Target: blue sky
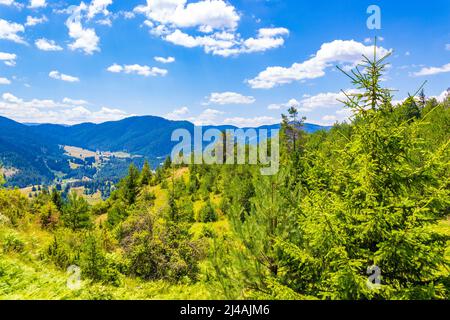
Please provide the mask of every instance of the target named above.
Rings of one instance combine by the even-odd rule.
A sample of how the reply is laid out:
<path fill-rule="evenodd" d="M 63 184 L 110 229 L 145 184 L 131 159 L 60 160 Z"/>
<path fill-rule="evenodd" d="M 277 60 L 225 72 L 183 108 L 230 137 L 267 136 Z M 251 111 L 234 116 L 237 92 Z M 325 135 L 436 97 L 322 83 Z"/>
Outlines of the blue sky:
<path fill-rule="evenodd" d="M 0 114 L 22 122 L 47 122 L 72 124 L 86 121 L 99 122 L 118 119 L 132 115 L 157 115 L 177 120 L 186 119 L 199 124 L 232 124 L 240 126 L 251 126 L 278 122 L 282 112 L 294 104 L 311 123 L 329 124 L 346 119 L 348 112 L 335 99 L 341 98 L 340 89 L 351 89 L 348 79 L 335 69 L 335 64 L 348 68 L 357 64 L 362 54 L 372 52 L 374 36 L 380 37 L 379 53 L 394 51 L 385 81 L 386 87 L 398 89 L 395 99 L 401 100 L 427 80 L 426 94 L 442 99 L 450 83 L 450 4 L 449 0 L 417 1 L 381 1 L 349 0 L 345 1 L 253 0 L 228 1 L 218 0 L 128 0 L 56 1 L 34 0 L 30 1 L 0 0 Z M 368 30 L 366 23 L 369 15 L 366 10 L 373 3 L 381 8 L 381 30 Z"/>

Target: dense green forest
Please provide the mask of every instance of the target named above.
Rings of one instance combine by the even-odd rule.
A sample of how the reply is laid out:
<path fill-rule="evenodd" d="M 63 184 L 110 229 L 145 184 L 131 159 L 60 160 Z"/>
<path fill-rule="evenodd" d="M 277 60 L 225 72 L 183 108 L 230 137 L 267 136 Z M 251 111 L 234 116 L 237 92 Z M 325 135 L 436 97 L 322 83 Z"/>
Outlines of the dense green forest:
<path fill-rule="evenodd" d="M 258 165 L 173 165 L 169 159 L 153 173 L 147 162 L 141 171 L 132 166 L 108 199 L 92 206 L 74 193 L 64 199 L 57 190 L 44 191 L 31 200 L 12 189 L 0 188 L 0 299 L 334 299 L 448 299 L 450 295 L 450 99 L 441 102 L 426 97 L 421 87 L 401 104 L 392 105 L 392 92 L 382 87 L 381 79 L 387 60 L 365 58 L 365 64 L 342 76 L 344 85 L 348 79 L 358 91 L 348 96 L 345 103 L 353 112 L 352 122 L 335 125 L 331 130 L 308 133 L 301 129 L 304 120 L 293 107 L 282 117 L 280 171 L 275 176 L 261 176 Z M 73 274 L 71 266 L 80 267 L 81 282 L 77 289 L 67 285 Z M 367 281 L 375 265 L 380 271 L 380 286 Z"/>

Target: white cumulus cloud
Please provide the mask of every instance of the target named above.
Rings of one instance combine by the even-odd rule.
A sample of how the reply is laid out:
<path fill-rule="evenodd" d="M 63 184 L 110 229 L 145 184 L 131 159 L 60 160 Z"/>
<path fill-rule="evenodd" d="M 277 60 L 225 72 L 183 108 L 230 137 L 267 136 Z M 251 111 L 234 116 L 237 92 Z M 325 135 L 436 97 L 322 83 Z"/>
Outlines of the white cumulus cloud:
<path fill-rule="evenodd" d="M 194 117 L 188 118 L 187 120 L 192 122 L 196 125 L 214 125 L 218 124 L 218 119 L 217 121 L 218 116 L 225 114 L 223 113 L 225 112 L 218 110 L 209 108 L 205 110 L 200 114 Z"/>
<path fill-rule="evenodd" d="M 3 5 L 10 6 L 14 5 L 14 0 L 0 0 L 0 5 Z"/>
<path fill-rule="evenodd" d="M 23 33 L 25 30 L 24 26 L 20 24 L 14 22 L 10 22 L 6 20 L 0 18 L 0 39 L 9 40 L 17 43 L 26 44 L 25 40 L 19 34 L 19 33 Z"/>
<path fill-rule="evenodd" d="M 136 7 L 133 12 L 145 14 L 148 19 L 159 24 L 172 26 L 180 28 L 199 27 L 210 30 L 217 29 L 236 29 L 240 18 L 234 7 L 230 4 L 222 0 L 206 0 L 188 3 L 187 0 L 147 0 L 147 4 Z"/>
<path fill-rule="evenodd" d="M 4 52 L 0 52 L 0 61 L 2 61 L 8 66 L 15 66 L 16 64 L 16 58 L 17 58 L 16 54 L 8 53 Z"/>
<path fill-rule="evenodd" d="M 89 6 L 88 9 L 87 17 L 90 19 L 101 13 L 106 16 L 109 15 L 109 11 L 106 8 L 114 2 L 111 0 L 92 0 L 92 1 Z"/>
<path fill-rule="evenodd" d="M 206 53 L 226 57 L 238 55 L 244 53 L 248 53 L 261 52 L 279 47 L 283 45 L 285 41 L 283 37 L 289 34 L 288 30 L 284 28 L 265 28 L 259 30 L 256 38 L 242 39 L 240 35 L 232 32 L 224 31 L 216 32 L 212 34 L 196 36 L 192 36 L 178 29 L 170 33 L 163 36 L 163 39 L 171 43 L 189 48 L 198 47 L 202 47 Z"/>
<path fill-rule="evenodd" d="M 173 111 L 165 115 L 165 119 L 166 118 L 170 120 L 184 120 L 184 118 L 189 112 L 189 108 L 187 107 L 181 107 L 181 108 L 173 110 Z"/>
<path fill-rule="evenodd" d="M 153 58 L 155 59 L 154 60 L 158 62 L 166 64 L 175 62 L 175 58 L 173 57 L 166 57 L 168 58 L 162 57 L 157 56 Z"/>
<path fill-rule="evenodd" d="M 449 63 L 439 67 L 425 67 L 423 68 L 419 71 L 412 74 L 414 76 L 428 76 L 435 75 L 437 74 L 450 72 L 450 63 Z"/>
<path fill-rule="evenodd" d="M 342 92 L 324 92 L 326 93 L 321 93 L 305 98 L 300 101 L 300 105 L 301 111 L 308 112 L 320 108 L 326 108 L 336 106 L 341 106 L 343 105 L 341 101 L 347 101 L 347 96 Z M 360 91 L 353 89 L 344 90 L 347 95 L 350 95 L 358 93 Z"/>
<path fill-rule="evenodd" d="M 100 50 L 98 45 L 100 40 L 93 28 L 87 28 L 83 27 L 82 22 L 83 12 L 88 9 L 87 5 L 83 2 L 78 6 L 73 6 L 70 11 L 71 13 L 70 17 L 66 21 L 66 25 L 69 30 L 69 36 L 75 41 L 68 46 L 72 50 L 81 50 L 87 54 L 91 55 L 95 52 Z"/>
<path fill-rule="evenodd" d="M 35 44 L 38 49 L 45 51 L 60 51 L 64 49 L 60 46 L 56 44 L 54 40 L 48 40 L 44 38 L 42 38 L 35 41 Z"/>
<path fill-rule="evenodd" d="M 200 47 L 207 53 L 227 57 L 246 53 L 261 52 L 282 46 L 285 42 L 284 38 L 290 34 L 286 28 L 263 28 L 259 29 L 256 37 L 245 39 L 236 31 L 241 17 L 234 6 L 227 1 L 221 0 L 203 0 L 189 3 L 185 0 L 147 0 L 147 4 L 136 7 L 133 12 L 143 14 L 147 17 L 143 24 L 150 28 L 150 33 L 171 43 L 189 48 Z"/>
<path fill-rule="evenodd" d="M 211 93 L 209 97 L 208 98 L 208 104 L 230 105 L 233 104 L 252 104 L 256 101 L 254 97 L 250 96 L 245 96 L 241 94 L 233 92 L 223 92 L 219 93 L 215 92 L 216 93 Z"/>
<path fill-rule="evenodd" d="M 252 88 L 267 89 L 277 86 L 307 79 L 313 79 L 323 77 L 327 68 L 335 64 L 355 65 L 362 59 L 362 55 L 370 56 L 373 52 L 373 47 L 362 44 L 353 40 L 336 40 L 328 43 L 324 43 L 314 56 L 304 62 L 296 63 L 289 67 L 283 67 L 277 66 L 269 67 L 259 73 L 257 77 L 247 81 Z M 378 46 L 377 52 L 380 57 L 390 52 L 388 50 Z"/>
<path fill-rule="evenodd" d="M 199 126 L 204 125 L 216 125 L 220 123 L 218 118 L 225 113 L 222 111 L 210 108 L 203 110 L 200 114 L 193 116 L 195 115 L 190 114 L 190 110 L 186 107 L 181 107 L 183 108 L 176 109 L 169 113 L 165 115 L 166 118 L 171 120 L 180 121 L 182 120 L 189 121 Z"/>
<path fill-rule="evenodd" d="M 34 8 L 32 9 L 37 8 L 46 7 L 47 3 L 46 4 L 46 0 L 30 0 L 29 8 Z"/>
<path fill-rule="evenodd" d="M 223 123 L 226 124 L 233 125 L 237 127 L 243 128 L 244 127 L 257 127 L 265 125 L 270 125 L 274 124 L 279 123 L 279 120 L 273 117 L 267 116 L 258 116 L 256 117 L 252 117 L 248 118 L 242 117 L 236 117 L 228 118 L 224 119 Z"/>
<path fill-rule="evenodd" d="M 114 64 L 107 68 L 107 71 L 114 73 L 118 73 L 135 74 L 147 77 L 150 76 L 165 76 L 168 72 L 167 70 L 155 67 L 151 67 L 144 65 L 135 64 L 131 65 L 122 65 Z"/>
<path fill-rule="evenodd" d="M 102 122 L 119 120 L 127 117 L 134 116 L 134 114 L 130 114 L 122 110 L 103 106 L 94 110 L 88 109 L 86 101 L 66 98 L 62 101 L 57 101 L 50 99 L 39 99 L 25 100 L 7 92 L 2 95 L 0 101 L 0 115 L 13 119 L 20 122 L 47 123 L 74 124 L 86 122 L 100 123 Z"/>
<path fill-rule="evenodd" d="M 45 15 L 39 18 L 37 17 L 27 16 L 27 20 L 26 21 L 25 26 L 35 26 L 35 25 L 44 23 L 48 21 L 47 17 Z"/>
<path fill-rule="evenodd" d="M 52 71 L 49 73 L 49 77 L 54 79 L 63 81 L 68 82 L 79 82 L 79 78 L 65 74 L 61 73 L 58 71 Z"/>
<path fill-rule="evenodd" d="M 440 94 L 437 96 L 433 96 L 430 98 L 435 98 L 438 102 L 442 102 L 450 96 L 450 88 L 444 91 Z"/>
<path fill-rule="evenodd" d="M 287 109 L 292 107 L 299 108 L 300 106 L 300 102 L 295 99 L 290 99 L 287 103 L 275 104 L 270 104 L 268 107 L 269 110 L 274 110 Z"/>
<path fill-rule="evenodd" d="M 0 77 L 0 85 L 8 85 L 12 82 L 10 80 L 4 77 Z"/>
<path fill-rule="evenodd" d="M 63 103 L 73 105 L 85 105 L 89 104 L 89 102 L 85 100 L 80 99 L 76 99 L 68 98 L 67 97 L 63 99 Z"/>

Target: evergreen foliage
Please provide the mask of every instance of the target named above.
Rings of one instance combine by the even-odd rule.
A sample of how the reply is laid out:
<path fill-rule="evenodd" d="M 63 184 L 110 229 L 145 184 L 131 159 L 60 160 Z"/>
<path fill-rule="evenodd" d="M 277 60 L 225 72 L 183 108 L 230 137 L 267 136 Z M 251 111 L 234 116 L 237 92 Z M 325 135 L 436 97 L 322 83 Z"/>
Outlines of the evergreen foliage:
<path fill-rule="evenodd" d="M 375 51 L 372 59 L 364 57 L 363 65 L 346 74 L 356 90 L 346 93 L 345 103 L 353 115 L 349 123 L 337 123 L 330 129 L 309 134 L 304 131 L 304 120 L 296 108 L 290 108 L 286 116 L 282 115 L 280 170 L 275 176 L 261 176 L 258 165 L 173 165 L 169 158 L 153 173 L 147 161 L 141 171 L 131 164 L 127 174 L 116 186 L 109 185 L 110 197 L 92 206 L 68 184 L 60 184 L 50 192 L 47 186 L 35 185 L 27 198 L 18 190 L 0 188 L 0 298 L 20 297 L 24 298 L 95 299 L 123 298 L 294 299 L 448 299 L 450 288 L 450 97 L 442 102 L 426 97 L 423 87 L 399 105 L 393 105 L 391 91 L 382 87 L 381 79 L 389 56 L 378 58 Z M 68 266 L 80 266 L 83 290 L 70 291 L 66 286 Z M 380 270 L 380 286 L 370 280 L 373 270 Z"/>

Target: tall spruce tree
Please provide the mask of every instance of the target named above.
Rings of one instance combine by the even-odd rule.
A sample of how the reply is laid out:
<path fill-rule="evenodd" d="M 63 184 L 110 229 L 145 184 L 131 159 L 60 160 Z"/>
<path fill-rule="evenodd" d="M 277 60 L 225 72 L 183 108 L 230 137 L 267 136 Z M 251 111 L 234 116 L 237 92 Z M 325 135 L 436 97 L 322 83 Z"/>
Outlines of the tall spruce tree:
<path fill-rule="evenodd" d="M 443 155 L 449 144 L 448 140 L 434 152 L 423 153 L 423 140 L 417 138 L 417 133 L 422 121 L 410 122 L 392 117 L 391 95 L 390 91 L 381 87 L 380 78 L 386 66 L 385 60 L 389 55 L 377 59 L 375 50 L 373 61 L 364 56 L 364 64 L 348 75 L 354 85 L 362 93 L 348 94 L 346 104 L 354 113 L 352 131 L 343 149 L 335 150 L 327 158 L 317 154 L 306 170 L 308 189 L 302 190 L 303 198 L 299 199 L 297 216 L 301 237 L 295 242 L 278 239 L 277 244 L 286 256 L 286 273 L 291 280 L 283 283 L 287 290 L 328 299 L 399 298 L 444 298 L 448 294 L 440 270 L 449 266 L 444 257 L 446 237 L 431 227 L 449 211 L 449 195 L 448 160 Z M 374 268 L 380 270 L 381 287 L 375 288 L 368 283 L 368 272 Z M 307 178 L 323 171 L 329 175 L 326 180 Z"/>
<path fill-rule="evenodd" d="M 89 209 L 89 205 L 85 199 L 79 196 L 75 192 L 71 192 L 66 203 L 63 208 L 62 217 L 65 225 L 73 230 L 78 230 L 91 227 L 92 226 Z"/>
<path fill-rule="evenodd" d="M 152 173 L 150 166 L 147 160 L 144 163 L 143 168 L 140 175 L 140 182 L 141 186 L 148 185 L 151 183 L 153 174 Z"/>
<path fill-rule="evenodd" d="M 124 199 L 129 205 L 135 203 L 139 190 L 139 185 L 140 175 L 139 171 L 134 164 L 129 165 L 128 175 L 121 181 L 120 186 Z"/>

